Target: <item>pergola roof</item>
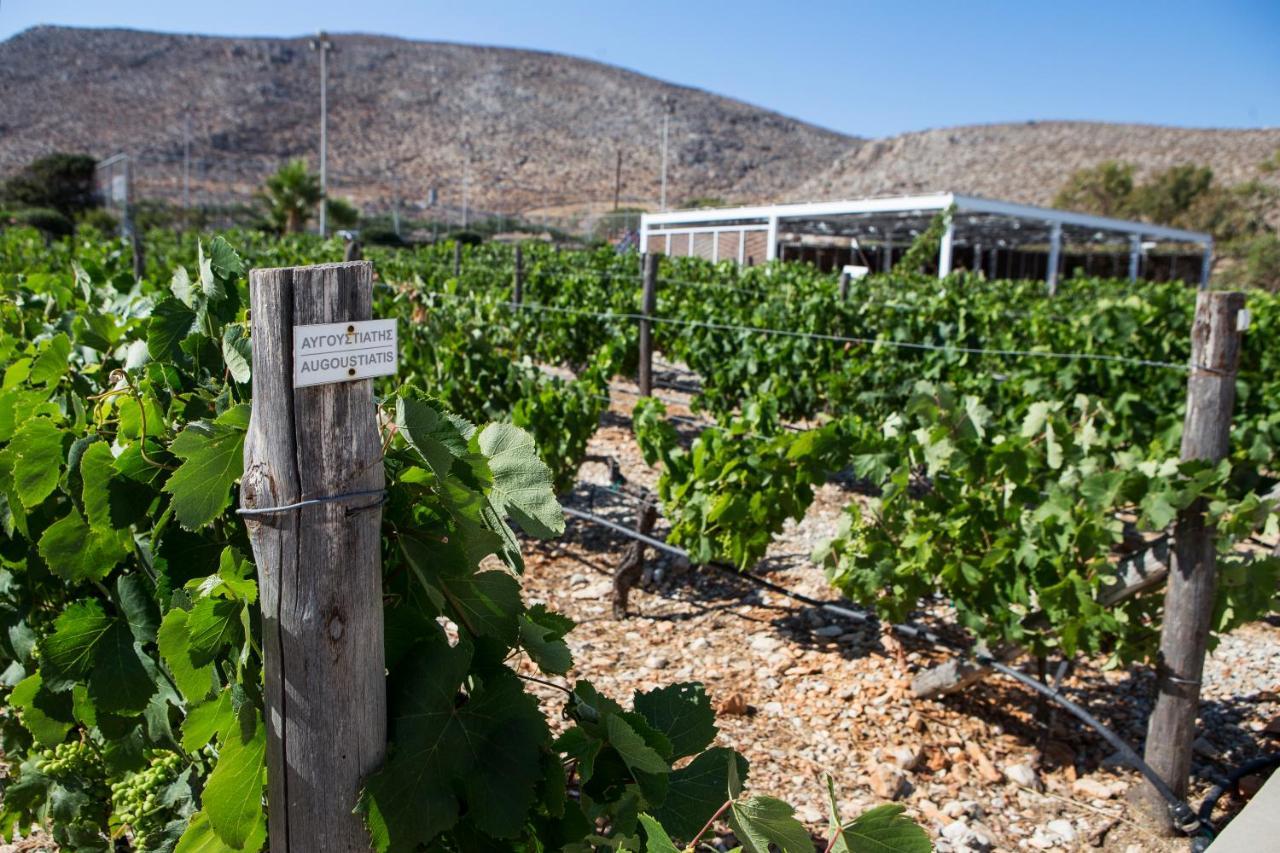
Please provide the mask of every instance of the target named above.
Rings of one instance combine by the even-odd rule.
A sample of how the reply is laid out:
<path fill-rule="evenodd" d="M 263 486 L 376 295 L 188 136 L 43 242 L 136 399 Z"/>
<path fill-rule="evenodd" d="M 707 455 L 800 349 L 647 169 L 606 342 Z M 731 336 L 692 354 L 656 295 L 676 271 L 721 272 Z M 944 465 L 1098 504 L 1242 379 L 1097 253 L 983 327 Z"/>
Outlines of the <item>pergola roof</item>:
<path fill-rule="evenodd" d="M 1049 241 L 1051 228 L 1059 226 L 1064 242 L 1071 244 L 1115 242 L 1118 235 L 1152 241 L 1195 243 L 1207 247 L 1213 245 L 1210 234 L 1139 222 L 952 193 L 933 194 L 835 201 L 686 210 L 642 214 L 641 232 L 664 231 L 675 228 L 703 229 L 724 226 L 775 223 L 779 230 L 795 233 L 904 241 L 925 228 L 936 213 L 955 205 L 956 244 L 1013 245 L 1043 244 Z"/>

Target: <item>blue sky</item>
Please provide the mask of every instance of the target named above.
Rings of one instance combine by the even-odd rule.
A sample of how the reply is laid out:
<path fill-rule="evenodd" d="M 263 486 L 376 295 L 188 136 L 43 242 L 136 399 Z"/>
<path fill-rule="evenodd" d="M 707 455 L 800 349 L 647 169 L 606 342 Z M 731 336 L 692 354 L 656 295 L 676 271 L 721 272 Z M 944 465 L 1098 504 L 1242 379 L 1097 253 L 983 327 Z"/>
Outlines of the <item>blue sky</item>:
<path fill-rule="evenodd" d="M 1280 127 L 1280 0 L 1218 0 L 1214 2 L 1049 1 L 952 2 L 779 2 L 775 0 L 630 0 L 503 0 L 430 2 L 326 0 L 193 3 L 170 0 L 5 0 L 0 7 L 0 39 L 40 23 L 242 35 L 302 35 L 320 29 L 390 34 L 409 38 L 546 49 L 616 64 L 679 83 L 705 88 L 853 135 L 876 136 L 949 125 L 1037 119 L 1084 119 L 1211 127 Z"/>

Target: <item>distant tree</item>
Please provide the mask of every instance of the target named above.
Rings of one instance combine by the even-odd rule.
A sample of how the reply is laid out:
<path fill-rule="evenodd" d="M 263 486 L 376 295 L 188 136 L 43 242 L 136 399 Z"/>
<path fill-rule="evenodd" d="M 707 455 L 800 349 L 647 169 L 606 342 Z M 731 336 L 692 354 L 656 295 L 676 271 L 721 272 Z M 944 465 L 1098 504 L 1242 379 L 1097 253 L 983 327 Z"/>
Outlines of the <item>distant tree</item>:
<path fill-rule="evenodd" d="M 1230 255 L 1232 261 L 1223 272 L 1223 282 L 1231 286 L 1266 289 L 1275 292 L 1280 291 L 1280 237 L 1273 233 L 1263 233 L 1252 238 L 1232 244 Z"/>
<path fill-rule="evenodd" d="M 1259 169 L 1264 173 L 1269 174 L 1280 170 L 1280 146 L 1270 156 L 1259 165 Z"/>
<path fill-rule="evenodd" d="M 310 172 L 304 160 L 296 159 L 287 163 L 267 179 L 258 197 L 265 207 L 268 218 L 277 230 L 287 233 L 295 233 L 303 230 L 323 196 L 318 176 Z"/>
<path fill-rule="evenodd" d="M 326 202 L 328 224 L 335 228 L 344 229 L 354 228 L 359 224 L 360 216 L 360 211 L 350 200 L 341 198 L 329 198 Z"/>
<path fill-rule="evenodd" d="M 1081 169 L 1072 174 L 1054 199 L 1053 205 L 1059 208 L 1114 217 L 1128 215 L 1131 211 L 1134 191 L 1133 168 L 1131 164 L 1114 161 L 1105 161 L 1093 167 Z"/>
<path fill-rule="evenodd" d="M 53 209 L 68 219 L 99 204 L 93 189 L 96 160 L 90 155 L 58 152 L 35 160 L 5 182 L 0 193 L 8 204 L 19 207 Z"/>
<path fill-rule="evenodd" d="M 1194 205 L 1210 192 L 1213 186 L 1213 172 L 1209 167 L 1185 164 L 1172 167 L 1155 175 L 1134 191 L 1134 205 L 1139 214 L 1150 221 L 1166 225 L 1187 225 L 1187 217 Z"/>
<path fill-rule="evenodd" d="M 1267 222 L 1268 215 L 1280 205 L 1280 190 L 1256 180 L 1229 187 L 1212 186 L 1195 198 L 1178 223 L 1192 229 L 1211 233 L 1218 243 L 1247 240 L 1271 230 Z"/>

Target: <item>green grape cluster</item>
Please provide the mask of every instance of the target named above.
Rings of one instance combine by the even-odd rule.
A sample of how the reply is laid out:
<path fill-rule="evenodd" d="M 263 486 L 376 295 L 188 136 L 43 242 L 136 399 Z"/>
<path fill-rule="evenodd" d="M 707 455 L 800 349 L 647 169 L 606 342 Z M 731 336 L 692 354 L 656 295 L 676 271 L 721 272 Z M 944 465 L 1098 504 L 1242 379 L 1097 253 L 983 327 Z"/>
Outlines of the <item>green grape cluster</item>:
<path fill-rule="evenodd" d="M 41 751 L 37 757 L 39 770 L 50 778 L 60 781 L 75 779 L 90 781 L 103 779 L 105 774 L 102 759 L 89 743 L 81 741 L 61 743 L 52 748 Z"/>
<path fill-rule="evenodd" d="M 111 785 L 112 823 L 122 828 L 127 827 L 133 832 L 134 849 L 143 850 L 148 848 L 147 835 L 164 827 L 167 807 L 161 800 L 163 792 L 180 774 L 185 764 L 183 757 L 177 753 L 168 751 L 157 751 L 151 756 L 147 767 Z"/>

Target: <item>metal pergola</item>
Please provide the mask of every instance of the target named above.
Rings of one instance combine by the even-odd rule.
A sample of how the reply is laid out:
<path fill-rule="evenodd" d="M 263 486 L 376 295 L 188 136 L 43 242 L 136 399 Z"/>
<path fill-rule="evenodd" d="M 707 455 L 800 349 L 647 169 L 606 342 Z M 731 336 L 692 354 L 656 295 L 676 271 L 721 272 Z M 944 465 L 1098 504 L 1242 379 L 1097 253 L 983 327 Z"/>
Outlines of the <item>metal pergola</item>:
<path fill-rule="evenodd" d="M 1088 263 L 1109 258 L 1117 275 L 1126 259 L 1129 280 L 1152 276 L 1153 266 L 1144 262 L 1157 247 L 1169 261 L 1170 278 L 1179 272 L 1179 260 L 1190 261 L 1202 287 L 1207 285 L 1213 254 L 1213 240 L 1209 234 L 1132 221 L 951 193 L 822 202 L 685 210 L 642 214 L 639 244 L 647 251 L 702 257 L 713 261 L 733 260 L 741 264 L 801 257 L 832 267 L 846 261 L 878 269 L 891 268 L 895 253 L 904 251 L 940 210 L 954 210 L 942 238 L 937 265 L 940 278 L 961 265 L 998 277 L 1044 276 L 1051 288 L 1056 285 L 1068 252 Z M 1032 275 L 1027 275 L 1028 258 Z"/>

